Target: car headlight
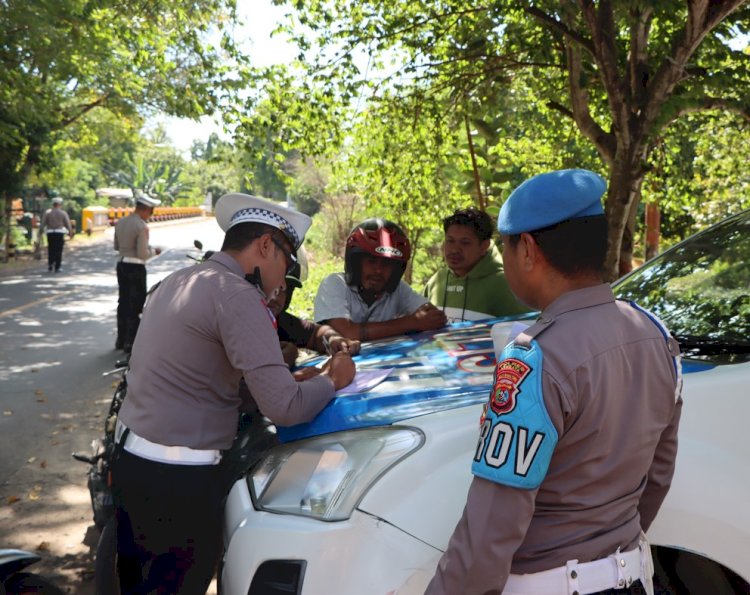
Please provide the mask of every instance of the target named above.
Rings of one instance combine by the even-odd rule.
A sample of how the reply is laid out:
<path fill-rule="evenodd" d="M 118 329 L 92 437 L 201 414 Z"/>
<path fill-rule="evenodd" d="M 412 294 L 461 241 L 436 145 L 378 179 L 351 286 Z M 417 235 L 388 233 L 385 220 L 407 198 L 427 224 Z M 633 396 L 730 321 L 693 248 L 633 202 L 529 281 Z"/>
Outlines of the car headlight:
<path fill-rule="evenodd" d="M 424 438 L 421 432 L 413 428 L 379 427 L 333 433 L 279 446 L 271 450 L 249 475 L 247 479 L 256 509 L 305 516 L 328 521 L 344 520 L 348 518 L 370 486 L 390 468 L 422 445 Z"/>

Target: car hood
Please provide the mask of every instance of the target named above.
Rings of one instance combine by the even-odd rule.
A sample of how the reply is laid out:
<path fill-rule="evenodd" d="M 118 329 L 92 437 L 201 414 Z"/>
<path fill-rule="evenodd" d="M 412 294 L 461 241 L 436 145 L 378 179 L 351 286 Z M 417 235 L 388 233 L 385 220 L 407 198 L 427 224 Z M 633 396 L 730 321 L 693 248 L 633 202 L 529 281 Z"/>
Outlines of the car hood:
<path fill-rule="evenodd" d="M 398 337 L 366 344 L 355 360 L 358 372 L 378 369 L 388 373 L 382 381 L 372 388 L 350 394 L 339 394 L 310 422 L 288 427 L 277 427 L 279 439 L 286 442 L 337 431 L 380 425 L 387 425 L 423 415 L 479 403 L 487 399 L 491 386 L 495 360 L 492 335 L 501 339 L 503 344 L 513 328 L 514 320 L 503 318 L 482 321 L 456 323 L 440 330 Z M 711 369 L 712 365 L 700 363 L 685 363 L 683 373 Z M 321 364 L 326 358 L 316 357 L 302 362 L 304 366 Z"/>

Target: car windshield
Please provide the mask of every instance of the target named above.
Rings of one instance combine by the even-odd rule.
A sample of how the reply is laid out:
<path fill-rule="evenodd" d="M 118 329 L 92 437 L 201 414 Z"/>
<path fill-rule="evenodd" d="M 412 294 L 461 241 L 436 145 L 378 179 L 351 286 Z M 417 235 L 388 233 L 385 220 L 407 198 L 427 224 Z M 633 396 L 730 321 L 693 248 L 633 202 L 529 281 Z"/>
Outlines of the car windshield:
<path fill-rule="evenodd" d="M 648 262 L 632 274 L 615 283 L 614 290 L 618 297 L 634 301 L 659 317 L 679 340 L 685 356 L 720 363 L 735 363 L 750 361 L 750 211 L 745 211 L 692 237 Z"/>

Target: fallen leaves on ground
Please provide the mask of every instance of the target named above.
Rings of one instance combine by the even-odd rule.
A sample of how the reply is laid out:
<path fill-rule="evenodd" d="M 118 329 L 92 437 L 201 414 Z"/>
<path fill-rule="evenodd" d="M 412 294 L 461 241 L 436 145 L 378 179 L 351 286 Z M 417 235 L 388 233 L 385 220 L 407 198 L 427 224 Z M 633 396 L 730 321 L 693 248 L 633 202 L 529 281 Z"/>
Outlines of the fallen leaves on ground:
<path fill-rule="evenodd" d="M 18 496 L 9 496 L 6 501 L 8 505 L 11 505 L 21 500 L 20 499 Z"/>
<path fill-rule="evenodd" d="M 50 550 L 50 546 L 49 542 L 45 541 L 41 541 L 35 549 L 38 551 L 48 551 Z"/>

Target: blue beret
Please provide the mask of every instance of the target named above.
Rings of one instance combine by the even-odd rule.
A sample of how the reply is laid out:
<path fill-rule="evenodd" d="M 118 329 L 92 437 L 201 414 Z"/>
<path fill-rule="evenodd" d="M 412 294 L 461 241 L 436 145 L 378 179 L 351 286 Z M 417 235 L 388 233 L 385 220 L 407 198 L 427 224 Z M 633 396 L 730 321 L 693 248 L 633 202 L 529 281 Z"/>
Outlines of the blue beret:
<path fill-rule="evenodd" d="M 604 213 L 601 198 L 606 189 L 606 181 L 596 173 L 581 169 L 567 169 L 537 175 L 527 180 L 517 187 L 502 206 L 498 219 L 498 231 L 504 235 L 514 235 L 544 228 L 566 220 L 582 217 L 600 215 Z"/>

